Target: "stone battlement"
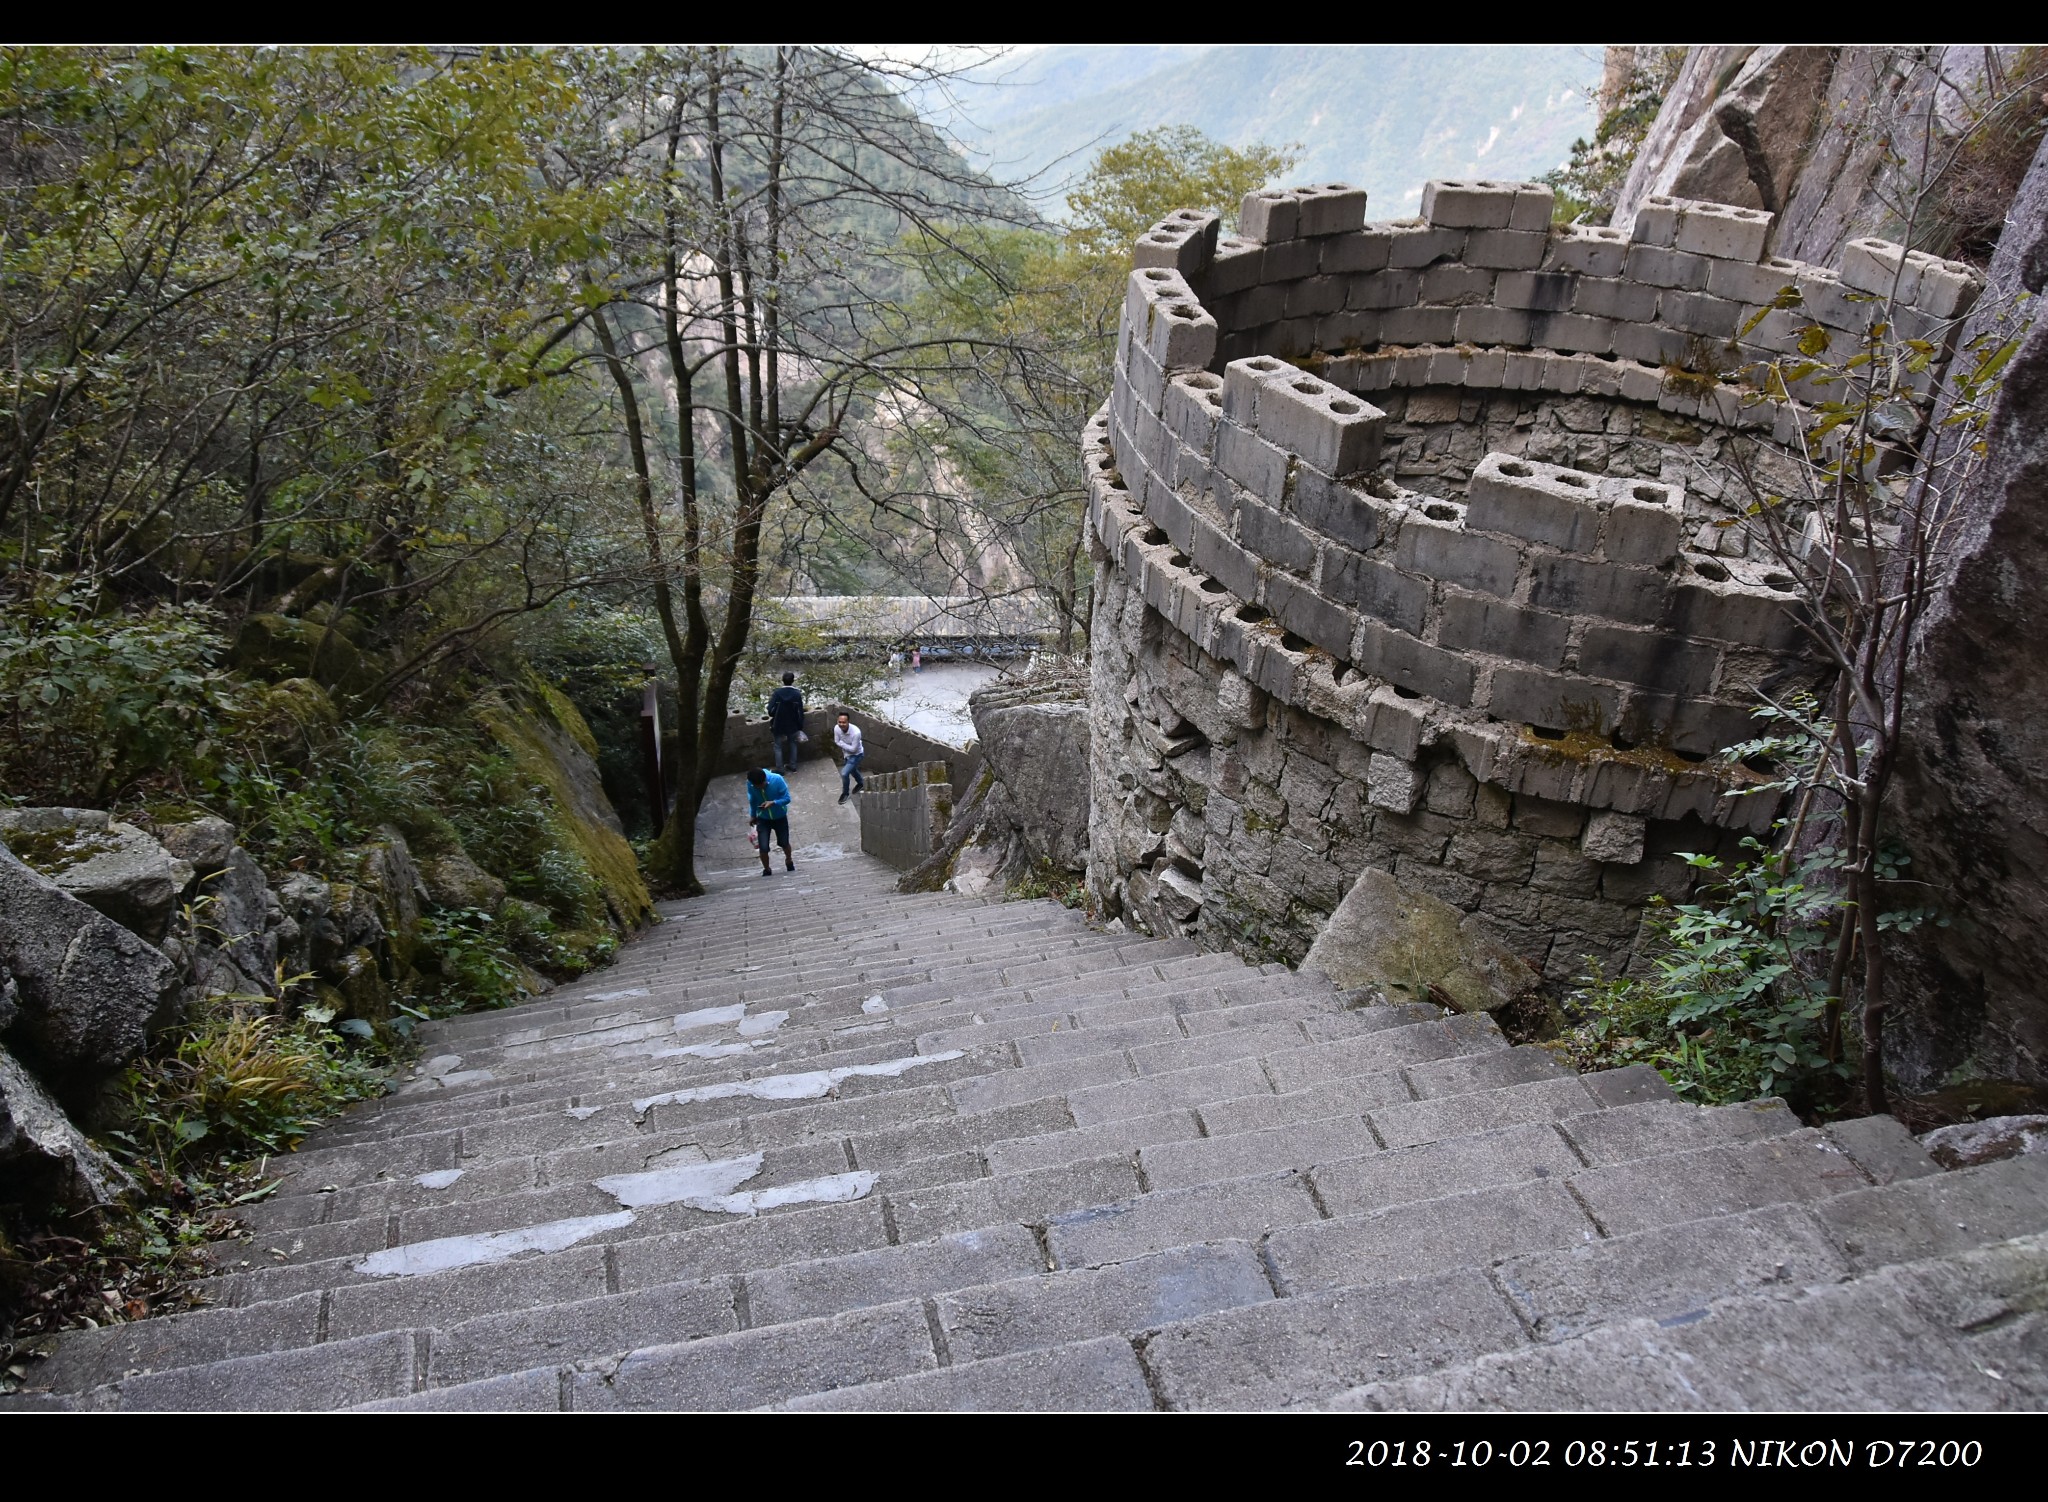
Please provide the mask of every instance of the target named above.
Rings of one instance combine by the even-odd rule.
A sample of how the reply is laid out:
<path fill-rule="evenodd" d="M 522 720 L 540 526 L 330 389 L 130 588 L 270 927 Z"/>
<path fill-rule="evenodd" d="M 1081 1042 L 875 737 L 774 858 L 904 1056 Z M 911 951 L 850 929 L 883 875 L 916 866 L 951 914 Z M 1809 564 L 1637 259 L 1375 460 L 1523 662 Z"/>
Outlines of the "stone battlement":
<path fill-rule="evenodd" d="M 1085 432 L 1092 528 L 1110 595 L 1124 588 L 1194 650 L 1177 654 L 1249 730 L 1274 700 L 1370 750 L 1362 789 L 1371 808 L 1413 815 L 1446 754 L 1481 785 L 1579 809 L 1581 841 L 1640 860 L 1652 821 L 1737 833 L 1767 831 L 1778 807 L 1755 773 L 1714 755 L 1758 733 L 1752 713 L 1760 686 L 1814 675 L 1791 581 L 1767 562 L 1722 553 L 1712 498 L 1689 494 L 1682 463 L 1645 470 L 1646 434 L 1684 432 L 1698 449 L 1739 434 L 1793 464 L 1804 405 L 1823 389 L 1798 380 L 1775 398 L 1737 383 L 1740 366 L 1797 352 L 1803 330 L 1819 324 L 1842 360 L 1891 298 L 1899 334 L 1941 346 L 1979 288 L 1970 269 L 1869 239 L 1850 242 L 1837 269 L 1764 258 L 1770 215 L 1727 205 L 1653 198 L 1631 230 L 1550 226 L 1550 191 L 1531 183 L 1439 182 L 1427 186 L 1420 220 L 1367 224 L 1363 193 L 1338 185 L 1250 194 L 1237 236 L 1220 236 L 1216 215 L 1183 210 L 1139 237 L 1128 286 L 1111 399 Z M 1390 463 L 1392 399 L 1442 406 L 1507 441 L 1438 467 L 1429 492 L 1401 484 Z M 1555 463 L 1529 453 L 1531 419 L 1568 408 L 1578 426 L 1630 432 L 1633 463 Z M 1182 858 L 1169 888 L 1186 914 L 1188 878 L 1207 863 Z M 1165 713 L 1201 720 L 1186 688 Z"/>

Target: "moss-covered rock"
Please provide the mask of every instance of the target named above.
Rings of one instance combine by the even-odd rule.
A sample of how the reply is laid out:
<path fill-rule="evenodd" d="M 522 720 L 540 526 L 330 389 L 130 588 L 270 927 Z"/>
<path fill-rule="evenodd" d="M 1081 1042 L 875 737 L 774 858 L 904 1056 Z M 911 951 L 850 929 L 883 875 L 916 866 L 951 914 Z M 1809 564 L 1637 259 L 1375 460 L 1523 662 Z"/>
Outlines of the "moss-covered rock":
<path fill-rule="evenodd" d="M 605 911 L 588 915 L 593 920 L 608 919 L 628 932 L 649 920 L 653 908 L 636 859 L 602 785 L 595 759 L 595 741 L 586 722 L 568 699 L 529 673 L 519 685 L 501 685 L 478 704 L 478 720 L 513 759 L 525 779 L 549 793 L 556 833 L 564 849 L 578 858 L 593 880 Z"/>
<path fill-rule="evenodd" d="M 271 614 L 249 616 L 238 633 L 232 655 L 233 666 L 252 676 L 277 681 L 310 677 L 325 689 L 348 695 L 362 692 L 378 679 L 376 662 L 340 632 L 306 620 Z"/>

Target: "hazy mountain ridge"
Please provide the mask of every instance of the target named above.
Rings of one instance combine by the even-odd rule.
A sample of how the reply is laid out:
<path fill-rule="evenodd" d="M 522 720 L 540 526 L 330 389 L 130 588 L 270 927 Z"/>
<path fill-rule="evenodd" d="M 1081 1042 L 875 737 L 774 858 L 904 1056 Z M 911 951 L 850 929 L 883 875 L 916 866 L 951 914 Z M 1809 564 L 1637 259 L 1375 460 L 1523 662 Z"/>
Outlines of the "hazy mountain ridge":
<path fill-rule="evenodd" d="M 1348 181 L 1368 189 L 1375 218 L 1414 213 L 1425 179 L 1456 176 L 1525 177 L 1562 164 L 1575 137 L 1590 134 L 1595 120 L 1589 90 L 1600 74 L 1599 48 L 1561 45 L 1520 47 L 1146 46 L 1050 47 L 983 65 L 959 96 L 972 125 L 954 124 L 974 162 L 1002 181 L 1042 172 L 1047 188 L 1079 172 L 1100 147 L 1159 125 L 1187 124 L 1228 145 L 1299 143 L 1303 151 L 1291 181 Z"/>

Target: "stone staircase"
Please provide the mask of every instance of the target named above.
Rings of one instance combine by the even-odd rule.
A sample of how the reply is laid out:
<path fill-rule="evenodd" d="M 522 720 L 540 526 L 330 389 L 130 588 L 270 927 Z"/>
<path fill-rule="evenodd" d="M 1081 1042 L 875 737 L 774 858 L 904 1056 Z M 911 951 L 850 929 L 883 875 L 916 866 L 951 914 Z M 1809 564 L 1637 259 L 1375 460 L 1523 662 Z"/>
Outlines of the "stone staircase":
<path fill-rule="evenodd" d="M 1359 1005 L 1316 979 L 1171 942 L 1094 931 L 1056 904 L 897 895 L 880 863 L 852 855 L 766 878 L 730 873 L 626 950 L 614 968 L 524 1006 L 435 1024 L 416 1080 L 347 1114 L 287 1160 L 202 1311 L 68 1335 L 12 1405 L 92 1409 L 1259 1409 L 1306 1406 L 2040 1407 L 2048 1398 L 2039 1349 L 2048 1264 L 2048 1224 L 2048 1161 L 2022 1158 L 1946 1174 L 1888 1117 L 1811 1131 L 1773 1101 L 1708 1110 L 1681 1105 L 1648 1069 L 1576 1077 L 1541 1049 L 1509 1046 L 1487 1017 Z M 1799 1353 L 1836 1361 L 1796 1392 L 1757 1349 Z"/>

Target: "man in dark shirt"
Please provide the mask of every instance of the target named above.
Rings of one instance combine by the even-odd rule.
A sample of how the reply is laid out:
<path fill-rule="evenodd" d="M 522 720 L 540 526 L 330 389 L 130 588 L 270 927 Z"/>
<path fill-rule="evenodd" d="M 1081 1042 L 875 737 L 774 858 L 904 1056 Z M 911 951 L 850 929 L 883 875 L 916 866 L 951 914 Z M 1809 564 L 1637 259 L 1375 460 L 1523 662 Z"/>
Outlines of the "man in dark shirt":
<path fill-rule="evenodd" d="M 768 715 L 775 746 L 776 772 L 793 773 L 797 765 L 799 739 L 802 733 L 805 710 L 801 691 L 795 687 L 795 673 L 785 672 L 782 679 L 783 685 L 768 700 Z"/>

